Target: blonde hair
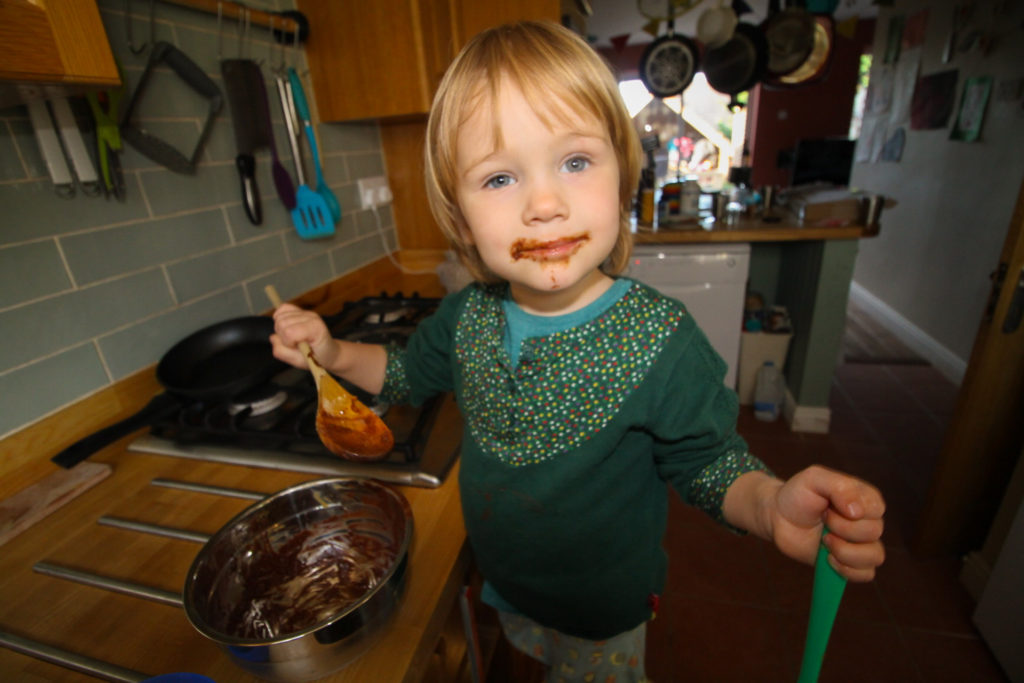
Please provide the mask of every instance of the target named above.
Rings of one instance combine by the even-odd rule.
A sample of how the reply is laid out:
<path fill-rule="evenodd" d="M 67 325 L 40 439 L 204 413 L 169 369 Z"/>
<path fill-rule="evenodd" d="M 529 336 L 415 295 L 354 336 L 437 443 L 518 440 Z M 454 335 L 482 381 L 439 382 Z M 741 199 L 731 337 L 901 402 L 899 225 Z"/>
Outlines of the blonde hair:
<path fill-rule="evenodd" d="M 455 59 L 446 72 L 435 95 L 428 123 L 425 156 L 427 194 L 432 213 L 461 261 L 476 280 L 484 282 L 501 281 L 486 266 L 468 237 L 468 230 L 457 202 L 457 137 L 460 126 L 486 97 L 493 103 L 505 78 L 519 89 L 541 119 L 549 123 L 548 113 L 565 121 L 568 117 L 565 110 L 551 104 L 552 99 L 577 116 L 593 117 L 606 125 L 619 164 L 619 234 L 614 247 L 602 267 L 607 274 L 614 275 L 623 271 L 628 262 L 632 246 L 629 216 L 640 173 L 641 151 L 637 134 L 619 93 L 616 79 L 603 59 L 578 36 L 560 25 L 549 22 L 519 22 L 486 30 L 473 38 Z M 500 133 L 495 122 L 495 141 L 501 141 Z"/>

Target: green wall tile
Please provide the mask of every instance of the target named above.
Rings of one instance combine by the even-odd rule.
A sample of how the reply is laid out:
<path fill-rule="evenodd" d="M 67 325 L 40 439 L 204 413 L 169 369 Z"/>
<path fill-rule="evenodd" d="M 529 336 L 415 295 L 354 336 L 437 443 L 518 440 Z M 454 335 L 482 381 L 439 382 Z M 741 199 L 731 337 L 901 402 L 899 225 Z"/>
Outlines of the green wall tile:
<path fill-rule="evenodd" d="M 128 174 L 126 178 L 127 198 L 125 202 L 109 201 L 101 197 L 76 196 L 72 199 L 62 199 L 57 196 L 49 179 L 33 182 L 10 184 L 0 184 L 0 204 L 3 208 L 0 233 L 0 245 L 9 244 L 68 233 L 76 230 L 141 219 L 149 215 L 132 176 Z"/>
<path fill-rule="evenodd" d="M 330 277 L 332 273 L 330 259 L 327 254 L 321 254 L 284 269 L 277 271 L 270 275 L 253 280 L 246 284 L 255 312 L 270 311 L 271 305 L 264 290 L 266 285 L 273 284 L 282 298 L 286 301 L 308 291 Z"/>
<path fill-rule="evenodd" d="M 367 153 L 355 153 L 347 155 L 346 159 L 351 177 L 355 179 L 382 175 L 386 175 L 386 169 L 382 155 L 378 152 L 369 152 Z"/>
<path fill-rule="evenodd" d="M 163 215 L 189 209 L 194 209 L 241 201 L 238 175 L 233 163 L 218 165 L 200 165 L 195 175 L 184 175 L 165 170 L 140 171 L 139 176 L 149 202 L 155 215 Z"/>
<path fill-rule="evenodd" d="M 168 274 L 179 302 L 186 302 L 230 285 L 265 273 L 271 270 L 285 266 L 287 261 L 281 237 L 274 235 L 269 237 L 226 248 L 185 260 L 167 267 Z"/>
<path fill-rule="evenodd" d="M 385 252 L 379 236 L 375 234 L 359 239 L 343 248 L 337 249 L 331 252 L 333 266 L 336 272 L 341 273 L 349 272 L 363 264 L 370 262 L 384 256 Z M 386 234 L 389 244 L 394 245 L 394 232 L 389 230 Z"/>
<path fill-rule="evenodd" d="M 218 322 L 252 314 L 242 287 L 234 287 L 228 290 L 161 314 L 102 337 L 97 342 L 115 381 L 157 362 L 170 348 L 193 332 Z"/>
<path fill-rule="evenodd" d="M 75 280 L 81 285 L 150 266 L 172 261 L 228 244 L 229 238 L 223 214 L 219 209 L 153 221 L 130 224 L 65 237 L 60 241 Z"/>
<path fill-rule="evenodd" d="M 341 151 L 348 152 L 375 152 L 380 149 L 381 144 L 379 127 L 375 123 L 361 122 L 353 123 L 323 123 L 318 127 L 319 141 L 324 149 L 324 153 L 328 153 Z"/>
<path fill-rule="evenodd" d="M 0 181 L 21 179 L 26 177 L 26 170 L 19 156 L 15 141 L 14 135 L 7 121 L 0 120 Z M 0 111 L 0 119 L 3 117 L 4 111 Z"/>
<path fill-rule="evenodd" d="M 134 275 L 61 294 L 0 313 L 0 329 L 17 332 L 7 336 L 0 348 L 0 372 L 61 350 L 100 335 L 137 320 L 167 309 L 173 304 L 163 273 L 158 269 L 151 269 Z"/>
<path fill-rule="evenodd" d="M 109 380 L 92 343 L 85 343 L 0 376 L 0 438 L 28 423 L 104 386 Z"/>
<path fill-rule="evenodd" d="M 13 305 L 58 292 L 70 288 L 71 282 L 68 277 L 55 242 L 50 240 L 0 249 L 0 308 Z"/>
<path fill-rule="evenodd" d="M 15 110 L 19 118 L 8 118 L 8 124 L 12 133 L 12 141 L 17 147 L 18 152 L 25 165 L 26 174 L 24 177 L 31 179 L 48 177 L 48 171 L 35 137 L 33 128 L 27 116 L 27 110 L 18 106 Z"/>

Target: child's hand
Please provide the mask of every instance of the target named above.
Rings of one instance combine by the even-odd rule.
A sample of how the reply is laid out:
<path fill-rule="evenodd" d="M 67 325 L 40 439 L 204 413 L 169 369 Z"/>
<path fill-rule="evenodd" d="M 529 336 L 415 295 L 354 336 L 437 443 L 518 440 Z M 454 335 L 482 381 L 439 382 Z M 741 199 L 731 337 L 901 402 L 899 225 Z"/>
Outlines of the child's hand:
<path fill-rule="evenodd" d="M 829 552 L 829 563 L 843 576 L 852 581 L 861 582 L 872 580 L 885 555 L 881 539 L 885 504 L 879 491 L 868 483 L 848 475 L 819 466 L 812 466 L 802 471 L 787 481 L 776 491 L 772 519 L 772 540 L 783 553 L 809 564 L 814 563 L 824 524 L 829 530 L 823 541 Z"/>
<path fill-rule="evenodd" d="M 334 364 L 337 348 L 323 319 L 315 313 L 285 302 L 274 311 L 275 333 L 270 337 L 275 357 L 294 366 L 304 369 L 308 367 L 304 356 L 297 348 L 298 343 L 304 341 L 308 343 L 316 359 L 323 366 L 329 368 Z"/>

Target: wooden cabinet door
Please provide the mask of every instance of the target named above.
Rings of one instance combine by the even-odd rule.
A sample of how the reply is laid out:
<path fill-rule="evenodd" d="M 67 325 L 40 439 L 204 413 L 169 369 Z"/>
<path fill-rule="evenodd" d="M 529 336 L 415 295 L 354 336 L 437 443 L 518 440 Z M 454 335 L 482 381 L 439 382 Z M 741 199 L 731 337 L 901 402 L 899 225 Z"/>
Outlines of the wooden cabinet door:
<path fill-rule="evenodd" d="M 35 96 L 43 97 L 42 86 L 48 86 L 48 96 L 60 91 L 72 94 L 90 86 L 106 88 L 119 86 L 120 78 L 96 4 L 91 0 L 53 0 L 43 3 L 26 0 L 4 0 L 0 5 L 0 92 L 0 107 Z M 51 86 L 60 86 L 57 92 Z"/>
<path fill-rule="evenodd" d="M 562 0 L 510 0 L 506 2 L 483 2 L 471 0 L 464 0 L 459 3 L 458 22 L 460 47 L 476 34 L 490 27 L 521 20 L 541 20 L 560 21 Z"/>
<path fill-rule="evenodd" d="M 320 117 L 324 121 L 339 121 L 424 115 L 428 112 L 433 91 L 453 53 L 450 3 L 446 0 L 375 0 L 371 2 L 326 2 L 322 0 L 299 0 L 298 7 L 310 22 L 310 32 L 306 52 Z"/>

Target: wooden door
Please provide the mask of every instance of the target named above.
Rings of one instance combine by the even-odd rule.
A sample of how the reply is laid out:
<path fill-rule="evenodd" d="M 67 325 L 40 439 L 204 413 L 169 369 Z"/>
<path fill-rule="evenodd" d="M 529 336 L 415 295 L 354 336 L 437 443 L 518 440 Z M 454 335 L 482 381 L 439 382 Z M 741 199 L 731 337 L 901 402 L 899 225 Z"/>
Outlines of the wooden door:
<path fill-rule="evenodd" d="M 1020 320 L 1024 302 L 1024 188 L 1022 184 L 998 265 L 990 301 L 980 324 L 953 415 L 930 488 L 915 543 L 915 549 L 924 554 L 958 553 L 980 548 L 1019 457 L 1024 436 L 1024 320 Z"/>

